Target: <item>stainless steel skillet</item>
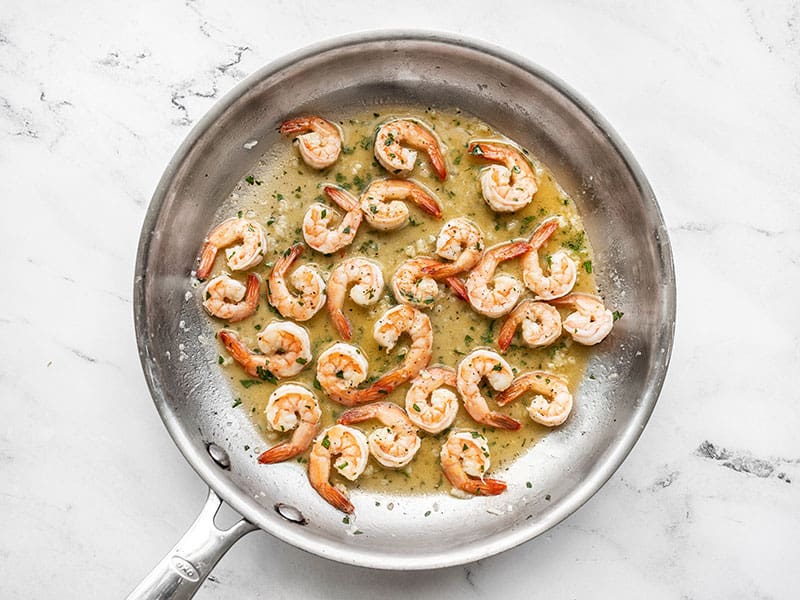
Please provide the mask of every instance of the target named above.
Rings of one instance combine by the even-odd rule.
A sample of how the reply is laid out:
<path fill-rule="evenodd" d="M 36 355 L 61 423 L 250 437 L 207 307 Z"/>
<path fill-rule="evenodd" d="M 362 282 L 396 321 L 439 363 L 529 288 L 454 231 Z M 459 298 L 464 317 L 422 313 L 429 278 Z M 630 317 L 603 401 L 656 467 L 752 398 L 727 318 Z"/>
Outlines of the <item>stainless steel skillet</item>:
<path fill-rule="evenodd" d="M 135 322 L 141 362 L 156 407 L 179 449 L 210 488 L 207 504 L 187 534 L 130 596 L 134 598 L 191 597 L 222 555 L 241 535 L 259 528 L 313 554 L 350 564 L 396 570 L 430 569 L 466 563 L 509 549 L 546 531 L 580 507 L 617 469 L 640 435 L 657 400 L 670 358 L 675 319 L 675 283 L 669 239 L 655 197 L 638 165 L 610 126 L 583 100 L 553 76 L 525 60 L 476 41 L 429 33 L 382 32 L 343 38 L 304 49 L 258 71 L 235 88 L 198 123 L 170 162 L 151 201 L 141 234 L 135 275 Z M 248 449 L 263 442 L 243 411 L 232 408 L 232 393 L 222 373 L 215 366 L 218 353 L 211 328 L 190 285 L 190 270 L 218 207 L 246 171 L 280 139 L 275 126 L 287 116 L 303 112 L 324 114 L 335 109 L 400 103 L 459 107 L 480 117 L 533 151 L 552 171 L 577 202 L 596 253 L 595 270 L 606 303 L 625 314 L 608 339 L 596 349 L 578 394 L 574 413 L 565 425 L 547 436 L 503 474 L 510 488 L 501 496 L 464 501 L 447 496 L 413 497 L 353 493 L 356 516 L 349 525 L 309 487 L 301 464 L 259 466 Z M 217 530 L 212 519 L 223 500 L 246 519 L 226 531 Z"/>

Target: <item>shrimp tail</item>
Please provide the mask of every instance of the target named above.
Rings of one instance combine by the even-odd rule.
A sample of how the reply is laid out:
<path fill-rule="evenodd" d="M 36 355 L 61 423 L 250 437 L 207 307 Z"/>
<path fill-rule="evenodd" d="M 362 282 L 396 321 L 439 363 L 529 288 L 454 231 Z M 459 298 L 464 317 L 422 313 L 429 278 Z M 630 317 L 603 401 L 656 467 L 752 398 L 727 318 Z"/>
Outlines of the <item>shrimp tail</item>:
<path fill-rule="evenodd" d="M 279 132 L 284 135 L 289 135 L 308 132 L 310 129 L 310 120 L 306 117 L 297 117 L 283 122 L 279 128 Z"/>
<path fill-rule="evenodd" d="M 447 178 L 447 171 L 444 157 L 437 147 L 429 151 L 429 157 L 431 164 L 436 172 L 438 177 L 442 182 Z"/>
<path fill-rule="evenodd" d="M 421 189 L 415 187 L 412 191 L 411 198 L 415 204 L 417 204 L 421 209 L 437 218 L 441 218 L 442 214 L 441 208 L 436 200 Z"/>
<path fill-rule="evenodd" d="M 544 222 L 534 231 L 529 240 L 529 243 L 532 248 L 538 250 L 551 236 L 559 227 L 559 222 L 555 219 L 549 219 Z"/>
<path fill-rule="evenodd" d="M 395 370 L 386 374 L 376 381 L 369 387 L 359 393 L 357 401 L 358 404 L 364 404 L 378 400 L 386 397 L 400 385 L 406 382 L 409 378 L 399 370 Z"/>
<path fill-rule="evenodd" d="M 283 255 L 275 261 L 272 272 L 270 276 L 276 275 L 280 277 L 283 277 L 295 259 L 303 253 L 305 249 L 304 244 L 296 243 L 288 249 L 284 251 Z"/>
<path fill-rule="evenodd" d="M 294 457 L 303 452 L 303 449 L 297 447 L 289 442 L 287 442 L 275 446 L 262 453 L 257 459 L 260 464 L 272 464 L 285 461 Z"/>
<path fill-rule="evenodd" d="M 333 323 L 343 340 L 350 341 L 352 338 L 352 332 L 350 323 L 343 311 L 339 308 L 330 308 L 330 316 Z"/>
<path fill-rule="evenodd" d="M 350 514 L 354 512 L 354 507 L 345 495 L 338 489 L 327 482 L 322 482 L 316 488 L 321 497 L 337 509 L 343 512 Z"/>
<path fill-rule="evenodd" d="M 487 160 L 501 162 L 503 161 L 505 157 L 503 148 L 489 142 L 472 142 L 467 149 L 467 153 L 473 156 L 482 157 Z"/>
<path fill-rule="evenodd" d="M 349 425 L 353 423 L 358 423 L 373 418 L 375 415 L 372 404 L 355 407 L 346 411 L 340 415 L 336 422 L 340 424 Z"/>
<path fill-rule="evenodd" d="M 206 279 L 210 273 L 217 255 L 218 247 L 207 240 L 204 244 L 201 252 L 199 264 L 196 273 L 198 280 L 202 281 Z"/>
<path fill-rule="evenodd" d="M 504 406 L 517 399 L 528 390 L 527 378 L 523 375 L 514 379 L 510 385 L 506 389 L 499 393 L 496 399 L 498 406 Z"/>
<path fill-rule="evenodd" d="M 518 321 L 513 312 L 512 312 L 500 328 L 498 335 L 498 347 L 502 352 L 506 352 L 510 346 L 518 326 Z"/>
<path fill-rule="evenodd" d="M 250 350 L 244 345 L 235 332 L 223 329 L 219 332 L 218 336 L 226 350 L 245 370 L 250 376 L 258 376 L 256 368 L 252 363 Z"/>
<path fill-rule="evenodd" d="M 493 427 L 510 431 L 515 431 L 521 428 L 521 423 L 509 416 L 495 412 L 490 412 L 485 417 L 484 422 Z"/>
<path fill-rule="evenodd" d="M 478 479 L 470 479 L 466 486 L 468 492 L 478 495 L 497 495 L 503 492 L 507 489 L 507 484 L 501 480 L 491 479 L 486 479 L 482 480 Z"/>
<path fill-rule="evenodd" d="M 457 297 L 466 302 L 469 303 L 469 296 L 465 285 L 462 280 L 456 277 L 447 277 L 446 281 L 449 286 Z"/>
<path fill-rule="evenodd" d="M 550 304 L 561 306 L 574 307 L 578 298 L 579 298 L 578 293 L 571 293 L 561 297 L 548 300 Z"/>
<path fill-rule="evenodd" d="M 342 190 L 334 186 L 328 185 L 322 189 L 327 196 L 344 210 L 349 212 L 359 208 L 358 201 Z"/>
<path fill-rule="evenodd" d="M 498 248 L 496 251 L 498 260 L 503 261 L 512 259 L 527 253 L 532 250 L 532 246 L 528 242 L 522 241 L 517 241 Z"/>
<path fill-rule="evenodd" d="M 255 310 L 258 303 L 262 280 L 258 274 L 250 273 L 247 279 L 244 302 L 247 306 L 252 308 L 252 312 L 243 313 L 239 316 L 229 319 L 229 323 L 233 323 L 248 318 Z"/>
<path fill-rule="evenodd" d="M 430 277 L 435 280 L 445 280 L 461 272 L 461 269 L 454 263 L 439 263 L 437 262 L 422 268 L 422 273 Z"/>

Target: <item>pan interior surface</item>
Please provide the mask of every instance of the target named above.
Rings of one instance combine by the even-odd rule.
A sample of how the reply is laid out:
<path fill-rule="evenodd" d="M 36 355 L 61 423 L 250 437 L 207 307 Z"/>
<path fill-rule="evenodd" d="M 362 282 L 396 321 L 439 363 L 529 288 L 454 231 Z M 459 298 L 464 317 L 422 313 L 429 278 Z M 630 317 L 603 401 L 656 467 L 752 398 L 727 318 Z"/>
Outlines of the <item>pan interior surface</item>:
<path fill-rule="evenodd" d="M 547 74 L 515 58 L 467 41 L 420 34 L 380 34 L 336 41 L 303 52 L 253 74 L 224 99 L 197 125 L 171 162 L 153 198 L 140 241 L 135 289 L 137 332 L 143 367 L 158 409 L 173 438 L 194 468 L 217 493 L 252 523 L 298 547 L 341 562 L 388 569 L 425 569 L 465 563 L 508 549 L 543 532 L 573 512 L 607 480 L 635 443 L 655 404 L 669 360 L 674 326 L 674 276 L 668 238 L 657 204 L 643 175 L 610 128 L 582 101 Z M 216 363 L 219 351 L 211 326 L 191 286 L 190 273 L 206 232 L 212 227 L 215 212 L 241 178 L 275 143 L 285 143 L 275 128 L 288 116 L 400 104 L 459 108 L 472 113 L 532 151 L 551 171 L 577 204 L 595 252 L 595 274 L 607 305 L 624 313 L 607 340 L 595 349 L 576 397 L 574 412 L 565 425 L 551 432 L 499 476 L 510 484 L 500 496 L 462 500 L 447 495 L 413 496 L 353 492 L 356 514 L 347 522 L 311 489 L 302 464 L 260 466 L 246 448 L 264 444 L 247 415 L 233 406 L 233 391 Z M 231 467 L 225 470 L 210 458 L 207 448 L 212 442 L 227 452 Z"/>

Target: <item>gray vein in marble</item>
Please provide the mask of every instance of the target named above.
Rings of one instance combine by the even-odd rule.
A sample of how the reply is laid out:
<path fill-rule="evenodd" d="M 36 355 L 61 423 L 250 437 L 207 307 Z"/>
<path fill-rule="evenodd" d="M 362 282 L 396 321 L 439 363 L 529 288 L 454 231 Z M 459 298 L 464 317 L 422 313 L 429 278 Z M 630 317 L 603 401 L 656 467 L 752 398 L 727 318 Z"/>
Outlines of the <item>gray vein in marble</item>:
<path fill-rule="evenodd" d="M 197 5 L 195 0 L 186 0 L 185 5 L 190 10 L 195 14 L 197 18 L 200 22 L 199 27 L 201 34 L 210 39 L 212 37 L 210 32 L 208 29 L 208 22 L 201 13 Z"/>
<path fill-rule="evenodd" d="M 475 583 L 473 579 L 473 574 L 469 566 L 465 566 L 464 571 L 465 579 L 468 585 L 474 590 L 476 590 Z"/>
<path fill-rule="evenodd" d="M 33 127 L 31 119 L 30 111 L 26 109 L 17 109 L 13 107 L 5 97 L 0 97 L 0 113 L 5 113 L 16 131 L 8 131 L 14 136 L 23 136 L 37 139 L 39 136 L 37 129 Z"/>
<path fill-rule="evenodd" d="M 111 51 L 104 57 L 94 62 L 99 65 L 112 68 L 132 69 L 138 66 L 141 61 L 150 57 L 151 53 L 148 49 L 144 49 L 137 52 L 130 57 L 123 56 L 117 51 Z"/>
<path fill-rule="evenodd" d="M 769 238 L 772 238 L 785 235 L 796 235 L 800 234 L 800 228 L 781 230 L 770 230 L 753 226 L 748 224 L 719 222 L 713 223 L 707 223 L 691 221 L 675 226 L 667 227 L 670 232 L 684 231 L 685 232 L 714 232 L 720 229 L 728 227 L 741 227 Z"/>
<path fill-rule="evenodd" d="M 234 49 L 233 57 L 215 66 L 206 75 L 210 77 L 210 81 L 205 82 L 208 87 L 207 91 L 202 89 L 203 82 L 196 79 L 188 80 L 172 86 L 170 103 L 180 111 L 181 117 L 172 122 L 177 125 L 186 126 L 193 124 L 194 120 L 189 114 L 189 110 L 184 101 L 189 96 L 206 99 L 215 99 L 219 94 L 219 79 L 224 76 L 228 76 L 237 81 L 244 77 L 244 73 L 234 67 L 240 63 L 245 52 L 251 51 L 248 46 L 229 46 Z"/>
<path fill-rule="evenodd" d="M 98 359 L 83 352 L 75 348 L 69 348 L 69 351 L 77 357 L 90 363 L 97 363 Z"/>
<path fill-rule="evenodd" d="M 784 472 L 776 473 L 780 464 L 800 463 L 800 459 L 794 459 L 774 458 L 770 460 L 756 457 L 748 452 L 731 450 L 723 447 L 718 447 L 707 440 L 699 445 L 695 452 L 698 456 L 718 462 L 722 466 L 738 472 L 754 475 L 761 478 L 769 478 L 774 474 L 787 483 L 791 483 Z"/>
<path fill-rule="evenodd" d="M 764 23 L 760 16 L 756 16 L 750 6 L 745 7 L 745 15 L 759 42 L 766 48 L 769 53 L 774 53 L 776 48 L 800 51 L 800 33 L 797 28 L 800 21 L 800 5 L 793 3 L 788 6 L 789 14 L 784 19 L 782 15 L 780 19 L 775 18 L 774 21 L 779 23 L 776 31 L 766 31 L 772 23 Z M 766 13 L 771 17 L 776 17 L 779 11 L 775 5 Z M 785 31 L 784 40 L 778 39 L 780 33 L 784 33 L 784 25 Z M 795 51 L 793 58 L 796 60 L 797 55 Z"/>
<path fill-rule="evenodd" d="M 679 472 L 673 471 L 666 475 L 658 478 L 650 487 L 650 491 L 657 491 L 671 486 L 674 482 L 679 476 Z"/>
<path fill-rule="evenodd" d="M 62 281 L 82 287 L 86 286 L 86 284 L 76 280 L 68 275 L 58 273 L 54 273 L 51 269 L 35 260 L 27 257 L 26 262 L 30 265 L 45 271 L 49 275 Z M 130 304 L 132 301 L 130 296 L 125 296 L 117 292 L 103 288 L 92 286 L 89 288 L 94 292 L 109 296 L 126 304 Z"/>

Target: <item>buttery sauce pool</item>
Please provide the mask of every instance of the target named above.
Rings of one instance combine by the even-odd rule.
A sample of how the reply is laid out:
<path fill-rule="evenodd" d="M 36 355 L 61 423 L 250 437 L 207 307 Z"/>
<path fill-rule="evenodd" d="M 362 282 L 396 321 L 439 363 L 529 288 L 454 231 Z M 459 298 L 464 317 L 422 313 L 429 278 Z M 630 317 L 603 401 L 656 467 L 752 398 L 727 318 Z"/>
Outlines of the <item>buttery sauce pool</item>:
<path fill-rule="evenodd" d="M 404 229 L 381 233 L 363 222 L 352 245 L 328 257 L 308 248 L 294 264 L 315 264 L 326 279 L 334 265 L 345 257 L 363 256 L 381 263 L 387 288 L 379 302 L 369 307 L 358 306 L 348 297 L 343 308 L 354 329 L 351 343 L 361 349 L 369 359 L 370 377 L 380 375 L 400 364 L 408 347 L 404 337 L 390 353 L 380 349 L 372 336 L 373 323 L 395 302 L 390 289 L 391 278 L 398 265 L 412 256 L 435 256 L 435 239 L 443 224 L 452 217 L 467 216 L 482 229 L 487 247 L 513 239 L 526 239 L 546 217 L 561 216 L 561 227 L 539 252 L 542 257 L 564 248 L 577 263 L 579 272 L 574 291 L 598 293 L 591 267 L 592 251 L 574 203 L 540 161 L 523 149 L 539 176 L 539 188 L 532 203 L 515 213 L 494 213 L 482 198 L 478 175 L 487 162 L 466 153 L 469 140 L 506 138 L 480 120 L 457 109 L 443 109 L 381 106 L 379 111 L 321 115 L 341 125 L 344 149 L 336 163 L 321 172 L 305 165 L 288 137 L 270 149 L 238 184 L 217 213 L 216 223 L 236 215 L 259 222 L 267 232 L 266 260 L 254 270 L 266 279 L 274 261 L 290 245 L 304 241 L 300 226 L 308 205 L 317 201 L 343 212 L 321 194 L 323 184 L 336 184 L 357 196 L 372 180 L 390 175 L 375 160 L 372 146 L 378 126 L 392 118 L 410 117 L 420 120 L 433 129 L 442 143 L 449 174 L 444 182 L 438 181 L 422 151 L 411 177 L 433 192 L 443 209 L 442 219 L 434 219 L 409 202 L 410 222 Z M 473 311 L 442 284 L 439 296 L 427 311 L 434 330 L 432 363 L 456 367 L 463 356 L 479 346 L 497 350 L 496 334 L 504 318 L 494 321 Z M 333 482 L 343 482 L 349 488 L 416 494 L 451 490 L 441 472 L 438 455 L 449 430 L 436 435 L 420 431 L 422 446 L 413 461 L 401 470 L 386 469 L 371 457 L 366 471 L 353 483 L 332 473 Z M 496 430 L 474 422 L 461 405 L 454 426 L 479 430 L 487 437 L 492 457 L 488 475 L 502 479 L 502 468 L 533 446 L 549 430 L 528 418 L 528 396 L 500 410 L 523 423 L 519 431 Z M 564 333 L 554 344 L 537 350 L 514 343 L 504 356 L 517 374 L 532 369 L 543 369 L 565 377 L 574 396 L 583 375 L 590 349 L 573 343 Z M 264 412 L 274 384 L 249 377 L 219 345 L 219 363 L 231 382 L 235 406 L 246 412 L 263 437 L 263 443 L 245 449 L 254 457 L 290 436 L 270 430 Z M 340 339 L 324 307 L 310 320 L 300 324 L 309 330 L 313 359 L 299 375 L 278 382 L 297 382 L 315 391 L 322 410 L 322 428 L 331 425 L 346 408 L 328 399 L 315 382 L 316 357 Z M 255 315 L 232 325 L 211 317 L 216 331 L 225 327 L 237 331 L 248 348 L 256 348 L 256 334 L 271 321 L 282 317 L 265 300 L 264 291 Z M 409 382 L 386 397 L 403 407 Z M 521 277 L 519 260 L 513 260 L 497 269 Z M 372 421 L 355 425 L 367 435 L 380 424 Z M 223 257 L 218 257 L 211 276 L 227 270 Z M 294 459 L 305 468 L 308 452 Z M 483 387 L 493 409 L 492 389 Z M 232 277 L 244 281 L 246 273 L 233 272 Z"/>

